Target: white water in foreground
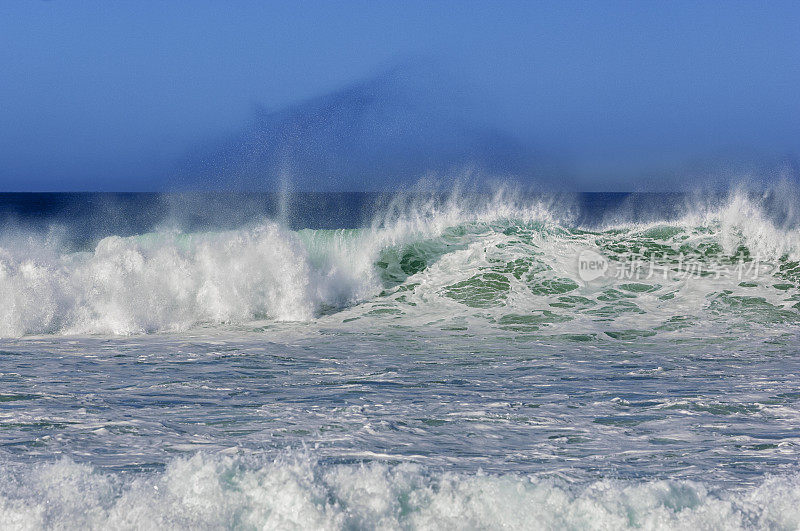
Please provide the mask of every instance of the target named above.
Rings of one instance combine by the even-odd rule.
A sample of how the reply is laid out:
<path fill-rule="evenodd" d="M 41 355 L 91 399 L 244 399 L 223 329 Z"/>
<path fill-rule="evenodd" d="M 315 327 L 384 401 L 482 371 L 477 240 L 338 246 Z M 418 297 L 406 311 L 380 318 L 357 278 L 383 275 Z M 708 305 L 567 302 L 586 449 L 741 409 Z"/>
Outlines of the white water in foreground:
<path fill-rule="evenodd" d="M 701 483 L 673 481 L 626 482 L 609 480 L 578 486 L 555 480 L 538 479 L 515 475 L 469 475 L 426 471 L 415 465 L 321 465 L 304 454 L 284 456 L 270 463 L 200 455 L 172 461 L 164 472 L 134 477 L 104 473 L 68 460 L 28 467 L 3 467 L 0 482 L 0 527 L 7 529 L 75 528 L 102 529 L 238 528 L 247 529 L 376 529 L 467 529 L 490 528 L 527 529 L 715 529 L 764 528 L 794 529 L 800 526 L 800 481 L 797 477 L 773 478 L 737 494 L 711 490 Z"/>

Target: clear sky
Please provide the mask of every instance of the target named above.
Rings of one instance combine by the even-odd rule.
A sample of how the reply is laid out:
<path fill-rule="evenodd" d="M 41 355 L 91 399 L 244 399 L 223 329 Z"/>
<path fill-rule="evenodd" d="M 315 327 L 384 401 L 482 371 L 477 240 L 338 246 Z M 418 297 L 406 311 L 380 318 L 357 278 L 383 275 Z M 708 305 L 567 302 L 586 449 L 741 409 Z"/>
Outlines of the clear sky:
<path fill-rule="evenodd" d="M 210 138 L 239 130 L 251 118 L 255 104 L 274 110 L 325 94 L 371 76 L 395 62 L 422 57 L 437 63 L 479 104 L 462 110 L 516 138 L 533 152 L 555 159 L 583 188 L 632 187 L 666 171 L 674 174 L 703 160 L 776 162 L 796 158 L 800 147 L 800 2 L 568 2 L 408 2 L 123 1 L 51 0 L 0 2 L 0 190 L 158 190 L 185 154 Z"/>

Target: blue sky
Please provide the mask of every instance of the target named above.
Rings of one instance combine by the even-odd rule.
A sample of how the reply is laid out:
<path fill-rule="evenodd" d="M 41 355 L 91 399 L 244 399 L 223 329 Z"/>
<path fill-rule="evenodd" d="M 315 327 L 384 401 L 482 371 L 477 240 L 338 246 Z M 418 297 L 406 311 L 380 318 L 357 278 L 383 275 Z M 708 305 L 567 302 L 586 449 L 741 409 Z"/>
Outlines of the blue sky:
<path fill-rule="evenodd" d="M 800 2 L 269 2 L 141 1 L 134 2 L 56 0 L 0 3 L 0 190 L 165 190 L 187 153 L 215 138 L 237 132 L 252 119 L 254 106 L 276 111 L 377 75 L 392 64 L 421 60 L 438 66 L 438 80 L 463 97 L 458 124 L 479 124 L 515 138 L 533 156 L 553 161 L 554 173 L 562 172 L 584 189 L 633 189 L 666 176 L 676 179 L 698 167 L 738 168 L 740 164 L 780 164 L 800 153 Z"/>

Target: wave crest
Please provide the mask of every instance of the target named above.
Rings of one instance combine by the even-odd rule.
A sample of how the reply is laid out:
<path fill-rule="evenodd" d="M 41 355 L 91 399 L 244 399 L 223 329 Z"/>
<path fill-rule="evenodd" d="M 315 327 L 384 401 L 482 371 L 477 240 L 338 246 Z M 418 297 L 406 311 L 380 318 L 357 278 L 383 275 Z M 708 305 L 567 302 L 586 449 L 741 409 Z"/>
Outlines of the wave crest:
<path fill-rule="evenodd" d="M 447 319 L 454 311 L 453 303 L 478 310 L 499 309 L 489 319 L 508 330 L 536 330 L 572 320 L 582 312 L 595 323 L 612 317 L 621 322 L 645 313 L 674 330 L 670 319 L 704 311 L 735 311 L 744 305 L 770 312 L 785 322 L 800 300 L 797 289 L 800 278 L 800 233 L 795 225 L 777 222 L 765 199 L 738 191 L 721 204 L 709 203 L 686 209 L 681 218 L 640 223 L 630 220 L 590 227 L 576 225 L 574 206 L 552 198 L 526 199 L 503 190 L 491 197 L 462 195 L 396 198 L 383 208 L 370 227 L 351 230 L 289 230 L 270 221 L 238 230 L 213 233 L 156 232 L 133 237 L 110 236 L 99 241 L 91 252 L 67 252 L 55 242 L 19 234 L 3 236 L 0 251 L 0 337 L 55 333 L 82 334 L 125 334 L 183 330 L 201 324 L 239 323 L 259 319 L 307 321 L 336 310 L 367 302 L 355 317 L 367 312 L 407 315 L 410 303 Z M 674 269 L 679 255 L 702 261 L 767 260 L 777 272 L 746 293 L 737 293 L 747 286 L 730 277 L 713 283 L 703 279 L 688 286 L 672 277 L 645 285 L 624 284 L 603 286 L 608 293 L 585 293 L 574 263 L 581 249 L 593 249 L 615 260 L 634 252 L 661 260 L 664 267 Z"/>

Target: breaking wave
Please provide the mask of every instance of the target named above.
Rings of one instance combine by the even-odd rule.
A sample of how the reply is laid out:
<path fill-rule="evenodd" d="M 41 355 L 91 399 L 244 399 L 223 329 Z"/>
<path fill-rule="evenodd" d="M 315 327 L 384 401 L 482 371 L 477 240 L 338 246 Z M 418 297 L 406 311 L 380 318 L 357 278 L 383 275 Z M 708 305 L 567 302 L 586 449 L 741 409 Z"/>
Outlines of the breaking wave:
<path fill-rule="evenodd" d="M 56 238 L 34 237 L 21 231 L 2 234 L 0 247 L 0 338 L 37 334 L 128 334 L 183 330 L 194 326 L 269 320 L 286 321 L 382 319 L 401 319 L 422 323 L 459 318 L 513 332 L 559 331 L 563 327 L 583 338 L 626 338 L 673 332 L 722 316 L 752 323 L 796 323 L 800 314 L 800 235 L 792 213 L 767 207 L 764 198 L 738 191 L 722 202 L 687 205 L 675 218 L 610 219 L 591 226 L 579 223 L 575 209 L 554 200 L 526 200 L 507 192 L 484 198 L 453 195 L 445 200 L 397 199 L 369 227 L 351 230 L 291 230 L 269 220 L 237 230 L 200 233 L 161 231 L 130 237 L 108 236 L 86 251 L 66 251 Z M 576 256 L 588 249 L 605 258 L 616 272 L 631 265 L 631 257 L 656 266 L 657 273 L 634 278 L 608 275 L 596 282 L 586 282 L 576 267 Z M 686 275 L 690 262 L 696 275 Z"/>

